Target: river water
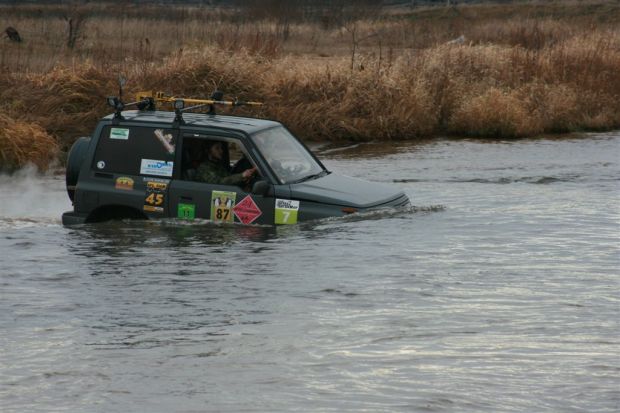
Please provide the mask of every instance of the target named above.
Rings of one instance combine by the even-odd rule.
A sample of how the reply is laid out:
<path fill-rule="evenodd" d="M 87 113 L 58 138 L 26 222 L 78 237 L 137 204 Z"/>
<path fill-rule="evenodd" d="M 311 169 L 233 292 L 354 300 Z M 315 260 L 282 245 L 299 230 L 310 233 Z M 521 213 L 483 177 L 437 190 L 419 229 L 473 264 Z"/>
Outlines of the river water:
<path fill-rule="evenodd" d="M 414 208 L 275 228 L 220 226 L 207 223 L 148 222 L 100 224 L 68 229 L 60 225 L 60 214 L 70 208 L 61 177 L 37 177 L 30 171 L 0 178 L 0 404 L 1 412 L 572 412 L 618 412 L 620 406 L 620 133 L 502 142 L 455 140 L 317 148 L 329 169 L 339 173 L 393 184 L 407 191 Z"/>

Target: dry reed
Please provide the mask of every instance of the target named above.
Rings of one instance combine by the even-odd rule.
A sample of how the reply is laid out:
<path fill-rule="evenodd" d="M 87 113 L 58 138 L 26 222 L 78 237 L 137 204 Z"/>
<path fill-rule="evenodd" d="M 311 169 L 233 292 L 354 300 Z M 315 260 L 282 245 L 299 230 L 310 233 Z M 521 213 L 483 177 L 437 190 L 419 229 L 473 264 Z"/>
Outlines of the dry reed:
<path fill-rule="evenodd" d="M 87 64 L 71 67 L 57 67 L 50 72 L 42 75 L 32 74 L 11 76 L 4 82 L 11 82 L 11 86 L 5 88 L 0 94 L 0 108 L 3 112 L 21 120 L 38 124 L 54 136 L 58 137 L 65 152 L 78 135 L 89 134 L 99 117 L 106 111 L 105 104 L 105 98 L 115 87 L 114 79 L 105 73 Z"/>
<path fill-rule="evenodd" d="M 42 171 L 46 170 L 50 164 L 55 160 L 58 154 L 58 145 L 53 137 L 48 134 L 43 128 L 33 123 L 15 120 L 4 114 L 0 114 L 0 171 L 13 171 L 29 164 L 34 164 Z"/>
<path fill-rule="evenodd" d="M 140 90 L 160 90 L 177 95 L 205 98 L 216 88 L 226 91 L 229 97 L 267 101 L 267 105 L 254 115 L 281 120 L 304 140 L 360 140 L 405 139 L 442 134 L 508 138 L 580 130 L 620 128 L 620 4 L 604 2 L 542 4 L 423 9 L 410 15 L 382 19 L 353 21 L 342 27 L 323 28 L 309 22 L 291 25 L 287 41 L 280 36 L 276 23 L 267 20 L 238 22 L 229 16 L 209 14 L 209 25 L 199 19 L 207 17 L 177 10 L 174 20 L 165 21 L 151 8 L 144 18 L 130 13 L 128 17 L 100 14 L 91 16 L 88 37 L 83 38 L 75 51 L 66 50 L 60 34 L 60 20 L 43 21 L 27 14 L 15 17 L 29 27 L 25 38 L 38 38 L 27 45 L 0 44 L 0 66 L 5 69 L 0 78 L 0 110 L 14 119 L 40 125 L 57 139 L 65 152 L 76 137 L 91 131 L 98 118 L 110 110 L 104 106 L 104 98 L 116 91 L 115 79 L 120 71 L 128 78 L 127 95 Z M 463 33 L 463 41 L 447 42 Z"/>

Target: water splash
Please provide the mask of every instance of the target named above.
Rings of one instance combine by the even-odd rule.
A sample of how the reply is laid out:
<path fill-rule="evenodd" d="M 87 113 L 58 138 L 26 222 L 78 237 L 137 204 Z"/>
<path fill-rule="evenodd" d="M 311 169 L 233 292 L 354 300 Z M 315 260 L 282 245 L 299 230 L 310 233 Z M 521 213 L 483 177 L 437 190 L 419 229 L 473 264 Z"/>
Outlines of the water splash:
<path fill-rule="evenodd" d="M 376 209 L 352 214 L 341 217 L 335 217 L 325 218 L 314 222 L 355 222 L 367 220 L 376 220 L 388 218 L 405 218 L 415 214 L 419 214 L 441 212 L 445 210 L 447 206 L 441 205 L 436 205 L 420 206 L 410 205 L 405 207 Z"/>
<path fill-rule="evenodd" d="M 61 176 L 51 174 L 42 174 L 33 166 L 28 166 L 12 174 L 0 174 L 0 191 L 3 195 L 0 204 L 0 227 L 15 227 L 59 224 L 61 220 L 61 214 L 71 208 L 71 204 L 65 189 L 65 183 Z"/>

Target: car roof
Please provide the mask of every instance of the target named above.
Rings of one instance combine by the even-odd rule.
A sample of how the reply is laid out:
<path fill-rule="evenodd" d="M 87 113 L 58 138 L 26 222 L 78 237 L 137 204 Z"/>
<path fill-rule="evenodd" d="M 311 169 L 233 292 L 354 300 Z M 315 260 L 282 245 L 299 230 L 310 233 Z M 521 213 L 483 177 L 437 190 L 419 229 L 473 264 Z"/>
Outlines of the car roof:
<path fill-rule="evenodd" d="M 184 126 L 211 127 L 239 130 L 250 134 L 262 130 L 271 128 L 282 125 L 278 122 L 269 120 L 236 116 L 222 115 L 211 115 L 203 113 L 192 113 L 188 112 L 183 114 Z M 160 124 L 163 123 L 173 123 L 175 118 L 175 113 L 170 111 L 142 111 L 135 110 L 131 111 L 123 111 L 122 115 L 124 119 L 120 123 L 127 122 L 154 123 Z M 115 117 L 113 113 L 103 118 L 105 120 L 111 120 Z"/>

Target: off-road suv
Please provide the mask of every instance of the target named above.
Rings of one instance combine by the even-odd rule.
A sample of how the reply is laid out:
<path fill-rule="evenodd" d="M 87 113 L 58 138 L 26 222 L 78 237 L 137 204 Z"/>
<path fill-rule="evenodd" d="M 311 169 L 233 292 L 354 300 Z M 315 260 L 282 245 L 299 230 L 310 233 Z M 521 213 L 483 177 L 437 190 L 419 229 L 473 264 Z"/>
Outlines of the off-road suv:
<path fill-rule="evenodd" d="M 62 222 L 67 225 L 126 218 L 153 219 L 172 217 L 191 220 L 200 219 L 247 224 L 294 224 L 300 221 L 336 216 L 372 209 L 409 205 L 409 200 L 403 192 L 388 186 L 333 174 L 299 141 L 281 124 L 274 121 L 209 113 L 191 113 L 184 107 L 187 103 L 211 106 L 220 103 L 236 105 L 245 103 L 167 98 L 175 107 L 175 112 L 155 110 L 156 98 L 142 95 L 136 104 L 139 110 L 125 111 L 125 105 L 115 98 L 108 99 L 116 111 L 100 120 L 92 136 L 78 139 L 69 152 L 66 176 L 67 190 L 75 210 L 63 213 Z M 202 180 L 196 175 L 207 156 L 207 148 L 214 142 L 221 142 L 224 152 L 222 161 L 231 175 L 255 166 L 256 172 L 252 180 L 236 185 L 223 185 Z"/>

